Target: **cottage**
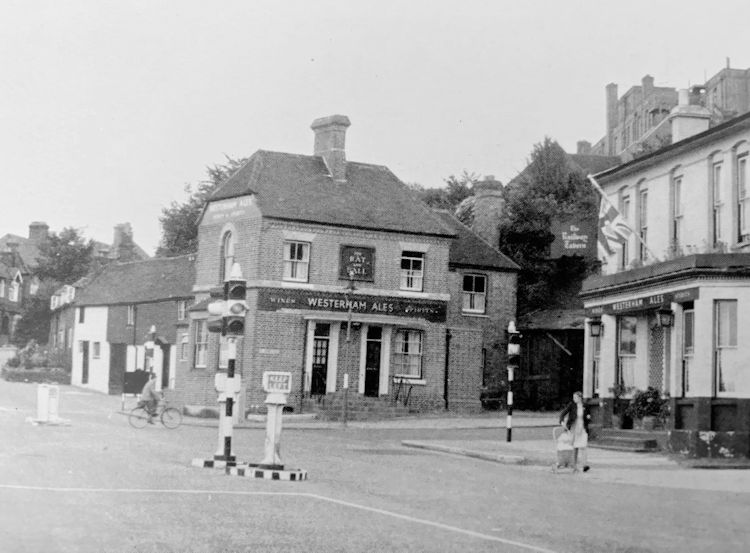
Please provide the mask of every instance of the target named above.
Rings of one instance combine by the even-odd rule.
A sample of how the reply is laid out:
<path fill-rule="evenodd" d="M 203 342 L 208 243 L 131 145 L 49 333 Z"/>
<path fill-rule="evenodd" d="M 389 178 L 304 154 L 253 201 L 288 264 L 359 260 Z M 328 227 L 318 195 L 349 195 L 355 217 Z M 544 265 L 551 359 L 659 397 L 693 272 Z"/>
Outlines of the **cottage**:
<path fill-rule="evenodd" d="M 178 357 L 186 349 L 176 340 L 186 334 L 178 330 L 188 324 L 187 310 L 192 300 L 192 287 L 194 280 L 194 259 L 191 255 L 169 258 L 157 258 L 126 263 L 111 263 L 92 276 L 71 285 L 62 286 L 51 299 L 52 314 L 49 341 L 52 353 L 71 367 L 71 384 L 113 394 L 124 392 L 130 376 L 137 370 L 150 370 L 157 373 L 157 389 L 174 388 L 175 370 Z M 151 367 L 146 364 L 146 343 L 154 343 Z"/>

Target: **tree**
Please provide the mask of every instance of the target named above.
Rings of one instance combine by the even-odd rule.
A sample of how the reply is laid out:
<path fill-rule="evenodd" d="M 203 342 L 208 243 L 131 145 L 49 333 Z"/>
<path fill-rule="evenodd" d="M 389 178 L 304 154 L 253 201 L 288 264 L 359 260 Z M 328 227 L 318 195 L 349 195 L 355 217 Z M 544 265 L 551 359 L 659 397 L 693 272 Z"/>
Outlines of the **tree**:
<path fill-rule="evenodd" d="M 473 185 L 479 180 L 477 175 L 463 171 L 460 177 L 451 175 L 445 179 L 446 187 L 434 188 L 425 188 L 421 185 L 414 183 L 408 185 L 421 201 L 432 208 L 439 209 L 444 209 L 452 211 L 466 198 L 474 194 Z"/>
<path fill-rule="evenodd" d="M 92 267 L 94 247 L 94 242 L 83 238 L 77 229 L 69 227 L 64 229 L 58 234 L 53 232 L 48 237 L 39 247 L 40 255 L 37 259 L 38 264 L 33 274 L 43 281 L 54 281 L 58 283 L 72 283 L 87 274 Z"/>
<path fill-rule="evenodd" d="M 50 298 L 56 289 L 60 286 L 55 281 L 48 281 L 41 284 L 35 295 L 25 298 L 24 301 L 22 315 L 17 324 L 14 333 L 14 342 L 18 345 L 22 346 L 33 340 L 40 344 L 46 344 L 48 340 L 50 325 Z"/>
<path fill-rule="evenodd" d="M 189 197 L 182 203 L 174 201 L 166 208 L 162 208 L 162 214 L 159 219 L 162 226 L 162 241 L 155 255 L 162 257 L 171 257 L 196 252 L 198 244 L 198 219 L 205 203 L 212 193 L 228 178 L 244 165 L 247 159 L 234 159 L 225 155 L 226 163 L 206 167 L 207 179 L 199 182 L 196 186 L 188 185 L 184 188 Z"/>
<path fill-rule="evenodd" d="M 549 259 L 549 247 L 554 238 L 550 230 L 552 221 L 558 216 L 572 216 L 583 220 L 595 217 L 598 209 L 596 192 L 588 185 L 585 174 L 570 162 L 566 153 L 553 139 L 546 138 L 534 147 L 526 170 L 505 188 L 507 217 L 500 222 L 500 249 L 521 267 L 518 284 L 518 310 L 520 314 L 557 304 L 565 304 L 577 295 L 582 281 L 596 266 L 595 260 L 578 257 L 565 257 L 555 260 Z"/>
<path fill-rule="evenodd" d="M 40 255 L 37 259 L 37 265 L 30 275 L 39 279 L 39 286 L 35 294 L 24 297 L 22 312 L 14 333 L 14 343 L 22 345 L 33 339 L 40 343 L 46 343 L 48 339 L 50 319 L 50 296 L 63 284 L 72 284 L 95 268 L 96 262 L 93 257 L 94 243 L 91 239 L 85 240 L 77 229 L 68 226 L 59 233 L 51 233 L 39 246 Z"/>

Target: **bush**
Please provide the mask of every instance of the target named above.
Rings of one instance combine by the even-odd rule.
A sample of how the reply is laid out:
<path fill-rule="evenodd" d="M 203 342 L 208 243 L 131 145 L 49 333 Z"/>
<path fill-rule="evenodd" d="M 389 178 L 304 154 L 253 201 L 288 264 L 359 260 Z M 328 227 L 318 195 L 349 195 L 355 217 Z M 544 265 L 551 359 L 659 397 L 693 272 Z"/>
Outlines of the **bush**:
<path fill-rule="evenodd" d="M 658 417 L 663 414 L 665 406 L 669 401 L 661 397 L 661 393 L 656 389 L 652 387 L 648 387 L 645 391 L 641 390 L 637 390 L 630 402 L 625 414 L 635 419 L 641 419 L 647 416 Z"/>

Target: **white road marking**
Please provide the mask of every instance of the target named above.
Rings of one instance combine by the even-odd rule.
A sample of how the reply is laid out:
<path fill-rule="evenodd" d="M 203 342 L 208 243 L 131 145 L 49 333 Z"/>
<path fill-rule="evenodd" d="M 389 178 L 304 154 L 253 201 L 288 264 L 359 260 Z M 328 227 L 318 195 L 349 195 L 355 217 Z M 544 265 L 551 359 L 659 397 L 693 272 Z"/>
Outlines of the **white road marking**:
<path fill-rule="evenodd" d="M 336 499 L 316 494 L 300 492 L 273 492 L 226 490 L 157 489 L 103 488 L 83 488 L 32 486 L 5 484 L 0 484 L 0 489 L 9 489 L 31 491 L 92 493 L 117 493 L 136 494 L 151 493 L 166 494 L 203 495 L 207 494 L 245 496 L 287 496 L 311 498 L 348 507 L 376 513 L 394 518 L 437 528 L 489 541 L 497 542 L 525 549 L 539 553 L 558 553 L 552 550 L 512 540 L 502 538 L 431 521 L 376 508 Z"/>

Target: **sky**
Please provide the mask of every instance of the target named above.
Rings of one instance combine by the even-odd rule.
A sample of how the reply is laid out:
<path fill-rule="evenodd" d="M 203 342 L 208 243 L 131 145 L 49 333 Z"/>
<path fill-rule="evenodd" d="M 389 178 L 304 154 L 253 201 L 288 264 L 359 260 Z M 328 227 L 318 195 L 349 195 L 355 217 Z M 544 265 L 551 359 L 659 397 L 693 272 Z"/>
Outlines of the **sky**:
<path fill-rule="evenodd" d="M 584 1 L 349 1 L 258 1 L 0 0 L 0 192 L 4 198 L 0 232 L 26 235 L 31 221 L 45 221 L 55 233 L 68 226 L 82 230 L 83 236 L 111 244 L 114 224 L 131 222 L 136 242 L 152 254 L 162 234 L 158 219 L 163 208 L 187 198 L 185 187 L 205 179 L 207 166 L 250 155 L 258 149 L 313 154 L 312 120 L 332 114 L 346 114 L 352 122 L 345 139 L 348 160 L 387 165 L 402 181 L 438 188 L 448 176 L 467 172 L 507 181 L 525 166 L 533 146 L 549 136 L 573 153 L 578 140 L 598 141 L 605 131 L 605 85 L 614 81 L 621 95 L 650 73 L 658 86 L 685 87 L 703 82 L 724 67 L 750 68 L 750 44 L 747 37 L 750 2 Z"/>

